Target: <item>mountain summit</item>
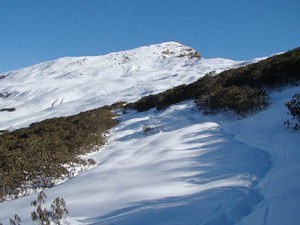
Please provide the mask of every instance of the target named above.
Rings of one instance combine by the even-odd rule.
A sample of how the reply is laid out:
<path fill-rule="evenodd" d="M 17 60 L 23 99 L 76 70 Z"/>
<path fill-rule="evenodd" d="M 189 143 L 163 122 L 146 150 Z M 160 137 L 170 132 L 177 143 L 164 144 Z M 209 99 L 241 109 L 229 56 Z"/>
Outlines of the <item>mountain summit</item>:
<path fill-rule="evenodd" d="M 0 129 L 15 128 L 26 126 L 33 122 L 48 118 L 69 115 L 119 101 L 134 101 L 145 95 L 159 92 L 183 83 L 191 83 L 208 72 L 215 70 L 219 72 L 241 63 L 226 59 L 203 59 L 197 51 L 190 47 L 174 42 L 168 42 L 159 44 L 141 47 L 132 50 L 116 52 L 100 56 L 78 57 L 67 57 L 45 62 L 0 75 L 0 110 L 4 109 L 0 114 Z"/>

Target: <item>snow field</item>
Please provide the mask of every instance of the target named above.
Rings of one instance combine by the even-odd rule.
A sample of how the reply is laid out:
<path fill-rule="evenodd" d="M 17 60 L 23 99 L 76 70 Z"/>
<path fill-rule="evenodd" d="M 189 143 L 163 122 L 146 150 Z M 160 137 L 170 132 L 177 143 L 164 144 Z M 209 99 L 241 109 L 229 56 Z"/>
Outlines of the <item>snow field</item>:
<path fill-rule="evenodd" d="M 144 224 L 183 225 L 227 225 L 231 224 L 248 225 L 280 225 L 284 224 L 295 225 L 300 224 L 300 172 L 299 133 L 284 128 L 283 122 L 288 118 L 284 104 L 296 93 L 300 91 L 298 87 L 290 88 L 271 94 L 272 105 L 266 110 L 244 119 L 238 120 L 228 113 L 204 117 L 198 112 L 193 110 L 192 102 L 183 102 L 160 112 L 153 110 L 142 113 L 131 111 L 119 117 L 121 123 L 111 131 L 109 143 L 93 156 L 98 162 L 98 166 L 46 191 L 48 198 L 48 206 L 53 199 L 58 196 L 65 198 L 70 212 L 68 219 L 69 224 L 107 224 L 136 225 Z M 5 74 L 5 78 L 1 80 L 0 93 L 12 93 L 6 98 L 0 98 L 0 108 L 16 107 L 16 112 L 0 112 L 0 129 L 13 129 L 26 126 L 33 122 L 53 117 L 69 115 L 119 101 L 134 101 L 145 95 L 159 92 L 183 83 L 190 83 L 212 70 L 220 71 L 258 60 L 243 62 L 237 62 L 225 59 L 199 59 L 178 56 L 194 51 L 178 43 L 170 42 L 102 56 L 69 58 L 65 58 L 43 63 Z M 16 213 L 21 216 L 24 224 L 30 224 L 30 202 L 37 196 L 34 194 L 11 201 L 0 203 L 0 220 L 5 223 Z M 154 131 L 147 135 L 142 131 L 144 126 L 154 127 Z"/>
<path fill-rule="evenodd" d="M 162 112 L 157 112 L 153 110 L 143 113 L 130 112 L 119 117 L 121 124 L 112 130 L 109 143 L 104 147 L 103 151 L 92 155 L 98 163 L 97 167 L 79 175 L 63 184 L 47 190 L 48 199 L 53 199 L 57 196 L 61 196 L 66 200 L 70 213 L 69 221 L 75 224 L 141 224 L 208 224 L 231 224 L 251 212 L 252 208 L 262 200 L 262 195 L 254 188 L 259 179 L 265 175 L 271 165 L 269 156 L 266 152 L 234 140 L 222 130 L 218 123 L 208 121 L 197 112 L 192 110 L 192 102 L 180 103 Z M 30 202 L 34 195 L 1 204 L 0 209 L 7 219 L 12 213 L 10 209 L 14 209 L 24 220 L 29 222 Z M 147 136 L 142 130 L 143 125 L 160 125 L 163 129 Z"/>

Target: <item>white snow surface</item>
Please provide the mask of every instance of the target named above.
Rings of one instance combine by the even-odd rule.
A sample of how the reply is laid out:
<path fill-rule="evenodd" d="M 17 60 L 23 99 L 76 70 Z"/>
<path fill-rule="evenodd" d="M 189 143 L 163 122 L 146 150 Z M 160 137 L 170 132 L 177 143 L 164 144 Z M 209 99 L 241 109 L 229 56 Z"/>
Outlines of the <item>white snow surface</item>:
<path fill-rule="evenodd" d="M 266 152 L 238 141 L 233 140 L 231 136 L 226 134 L 218 123 L 207 120 L 197 111 L 192 111 L 193 106 L 192 101 L 175 105 L 163 112 L 157 112 L 153 110 L 143 113 L 130 112 L 119 117 L 121 124 L 112 130 L 109 143 L 104 147 L 102 152 L 96 153 L 92 156 L 98 163 L 97 167 L 79 175 L 63 184 L 47 190 L 48 199 L 53 199 L 57 196 L 64 197 L 69 207 L 71 224 L 150 224 L 231 224 L 250 212 L 254 205 L 261 201 L 262 197 L 259 191 L 254 188 L 259 179 L 264 176 L 270 166 L 269 156 Z M 27 223 L 31 208 L 29 204 L 35 195 L 31 195 L 16 200 L 4 202 L 0 206 L 1 214 L 10 216 L 13 208 Z M 147 136 L 143 131 L 143 126 L 154 126 L 160 128 Z"/>
<path fill-rule="evenodd" d="M 163 111 L 150 110 L 142 113 L 131 111 L 118 117 L 120 124 L 111 130 L 108 144 L 91 156 L 99 163 L 96 167 L 46 191 L 48 204 L 58 195 L 66 200 L 70 215 L 65 222 L 70 224 L 129 225 L 227 225 L 231 224 L 248 225 L 280 225 L 284 224 L 295 225 L 300 224 L 300 166 L 299 133 L 288 130 L 283 126 L 283 122 L 288 119 L 287 110 L 284 104 L 298 91 L 299 87 L 290 88 L 271 94 L 272 105 L 266 110 L 240 120 L 234 117 L 229 113 L 203 117 L 193 106 L 192 101 L 184 102 L 174 105 Z M 0 82 L 7 84 L 14 90 L 18 86 L 24 93 L 2 101 L 17 101 L 17 96 L 26 100 L 26 104 L 21 102 L 16 112 L 5 115 L 14 115 L 14 119 L 1 117 L 2 128 L 10 126 L 17 127 L 28 125 L 29 121 L 35 121 L 54 116 L 72 114 L 80 111 L 121 100 L 135 100 L 148 93 L 154 93 L 185 82 L 190 82 L 212 70 L 220 71 L 228 67 L 239 66 L 240 62 L 221 59 L 203 59 L 199 60 L 184 58 L 153 56 L 148 50 L 161 52 L 161 46 L 180 46 L 186 48 L 177 43 L 164 43 L 164 44 L 145 47 L 126 52 L 143 52 L 136 59 L 142 64 L 135 63 L 141 73 L 129 73 L 123 78 L 120 71 L 118 76 L 98 75 L 100 70 L 93 75 L 91 66 L 86 73 L 88 78 L 75 72 L 71 73 L 82 77 L 83 81 L 69 79 L 58 80 L 60 76 L 54 73 L 55 80 L 48 71 L 42 80 L 37 78 L 43 75 L 42 64 L 31 67 L 32 74 L 28 68 L 11 73 Z M 0 203 L 0 221 L 5 222 L 16 213 L 22 218 L 24 224 L 30 224 L 30 213 L 33 209 L 29 203 L 37 196 L 33 194 L 14 200 Z M 48 107 L 56 96 L 43 107 L 27 113 L 35 103 L 44 103 L 38 99 L 54 93 L 62 93 L 59 98 L 63 98 L 66 90 L 72 90 L 71 86 L 79 92 L 80 98 Z M 104 77 L 111 86 L 104 86 L 108 93 L 106 97 L 99 84 L 95 84 Z M 146 135 L 143 131 L 144 126 L 154 127 L 153 133 Z M 53 65 L 70 60 L 78 62 L 74 58 L 54 60 Z M 124 64 L 110 67 L 112 72 Z M 149 61 L 142 59 L 146 54 L 150 54 Z M 50 63 L 44 63 L 46 72 L 50 67 Z M 83 57 L 88 61 L 98 57 Z M 23 107 L 24 111 L 18 113 L 19 107 Z M 132 81 L 131 89 L 126 85 Z M 65 68 L 74 66 L 66 63 Z M 145 69 L 150 61 L 152 66 Z M 22 81 L 23 75 L 29 78 Z M 43 79 L 48 80 L 48 85 L 44 83 Z M 34 86 L 40 81 L 41 86 Z M 178 76 L 173 77 L 174 70 Z M 98 56 L 104 59 L 109 56 Z M 111 53 L 115 57 L 119 53 Z M 180 67 L 181 63 L 188 65 Z M 36 74 L 34 68 L 38 68 Z"/>
<path fill-rule="evenodd" d="M 3 79 L 0 79 L 0 91 L 6 98 L 0 97 L 0 109 L 13 107 L 17 110 L 13 112 L 0 112 L 0 130 L 5 129 L 13 129 L 27 126 L 34 122 L 53 117 L 65 116 L 120 101 L 133 101 L 137 100 L 142 96 L 163 91 L 171 87 L 186 83 L 190 83 L 196 80 L 208 72 L 213 71 L 219 72 L 226 69 L 245 63 L 222 58 L 204 59 L 190 58 L 189 54 L 197 52 L 195 50 L 175 42 L 168 42 L 130 50 L 113 53 L 101 56 L 79 57 L 68 57 L 38 64 L 15 71 L 2 74 Z"/>

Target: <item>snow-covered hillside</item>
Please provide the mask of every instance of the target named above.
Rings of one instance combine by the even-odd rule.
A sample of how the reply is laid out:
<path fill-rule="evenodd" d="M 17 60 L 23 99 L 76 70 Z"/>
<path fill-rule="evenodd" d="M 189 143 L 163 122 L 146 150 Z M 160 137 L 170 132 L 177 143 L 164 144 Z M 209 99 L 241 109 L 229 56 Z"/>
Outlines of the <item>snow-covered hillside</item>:
<path fill-rule="evenodd" d="M 99 165 L 91 170 L 81 174 L 67 182 L 46 191 L 49 200 L 59 196 L 63 197 L 67 202 L 70 213 L 68 220 L 71 224 L 108 224 L 137 225 L 141 224 L 182 225 L 190 225 L 201 224 L 205 225 L 254 224 L 279 225 L 284 224 L 297 225 L 300 220 L 298 213 L 300 184 L 299 179 L 300 156 L 298 147 L 299 135 L 286 129 L 281 125 L 286 116 L 284 104 L 298 88 L 293 88 L 272 95 L 273 104 L 268 110 L 243 120 L 238 120 L 229 115 L 222 115 L 204 117 L 197 111 L 193 110 L 192 102 L 180 103 L 162 112 L 153 110 L 143 113 L 130 112 L 119 117 L 121 124 L 112 130 L 109 143 L 99 152 L 93 155 Z M 0 204 L 1 217 L 4 221 L 16 213 L 21 216 L 26 224 L 30 223 L 30 203 L 36 195 L 30 195 L 12 201 L 8 201 Z M 152 134 L 144 135 L 143 126 L 157 127 Z"/>
<path fill-rule="evenodd" d="M 0 130 L 10 128 L 16 128 L 29 125 L 30 123 L 53 117 L 75 114 L 82 111 L 121 101 L 132 101 L 136 100 L 142 96 L 152 93 L 156 93 L 184 83 L 191 83 L 206 73 L 214 70 L 218 72 L 245 62 L 236 62 L 231 60 L 218 58 L 212 59 L 199 59 L 198 53 L 193 49 L 174 42 L 169 42 L 160 44 L 137 48 L 132 50 L 113 53 L 103 56 L 63 58 L 56 60 L 42 63 L 32 66 L 0 75 L 3 79 L 0 79 L 0 109 L 13 107 L 17 110 L 13 112 L 0 112 Z"/>
<path fill-rule="evenodd" d="M 111 130 L 108 144 L 92 156 L 98 163 L 96 167 L 46 191 L 48 204 L 58 195 L 66 200 L 70 214 L 67 219 L 69 224 L 128 225 L 234 225 L 280 225 L 284 224 L 295 225 L 300 224 L 300 171 L 299 133 L 286 129 L 282 124 L 288 117 L 285 103 L 296 93 L 300 91 L 298 87 L 290 87 L 278 92 L 271 93 L 271 106 L 266 110 L 240 120 L 228 113 L 204 117 L 193 106 L 191 101 L 176 104 L 163 111 L 150 110 L 142 113 L 130 110 L 126 113 L 119 112 L 120 124 Z M 257 61 L 237 62 L 225 59 L 197 59 L 195 50 L 177 43 L 170 42 L 102 56 L 58 59 L 1 75 L 0 100 L 0 108 L 16 107 L 16 112 L 0 112 L 0 129 L 11 127 L 15 128 L 28 125 L 32 122 L 56 116 L 67 115 L 119 101 L 133 101 L 147 94 L 159 92 L 183 83 L 189 83 L 214 70 L 218 71 Z M 0 221 L 6 223 L 16 212 L 23 220 L 23 224 L 31 224 L 30 213 L 33 209 L 29 203 L 37 196 L 34 194 L 0 204 Z M 149 135 L 142 131 L 144 126 L 153 127 L 153 131 Z"/>

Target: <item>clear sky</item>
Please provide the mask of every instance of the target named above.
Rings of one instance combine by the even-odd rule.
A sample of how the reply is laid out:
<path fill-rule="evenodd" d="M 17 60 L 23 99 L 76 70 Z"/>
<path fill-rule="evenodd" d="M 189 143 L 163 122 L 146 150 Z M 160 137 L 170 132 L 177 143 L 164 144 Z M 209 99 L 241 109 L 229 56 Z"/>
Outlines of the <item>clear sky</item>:
<path fill-rule="evenodd" d="M 241 60 L 264 56 L 288 50 L 300 46 L 300 0 L 179 0 L 0 0 L 0 72 L 6 71 L 65 56 L 75 56 L 98 55 L 116 51 L 129 49 L 145 45 L 170 41 L 177 41 L 183 44 L 188 45 L 196 49 L 206 58 L 221 57 Z"/>

